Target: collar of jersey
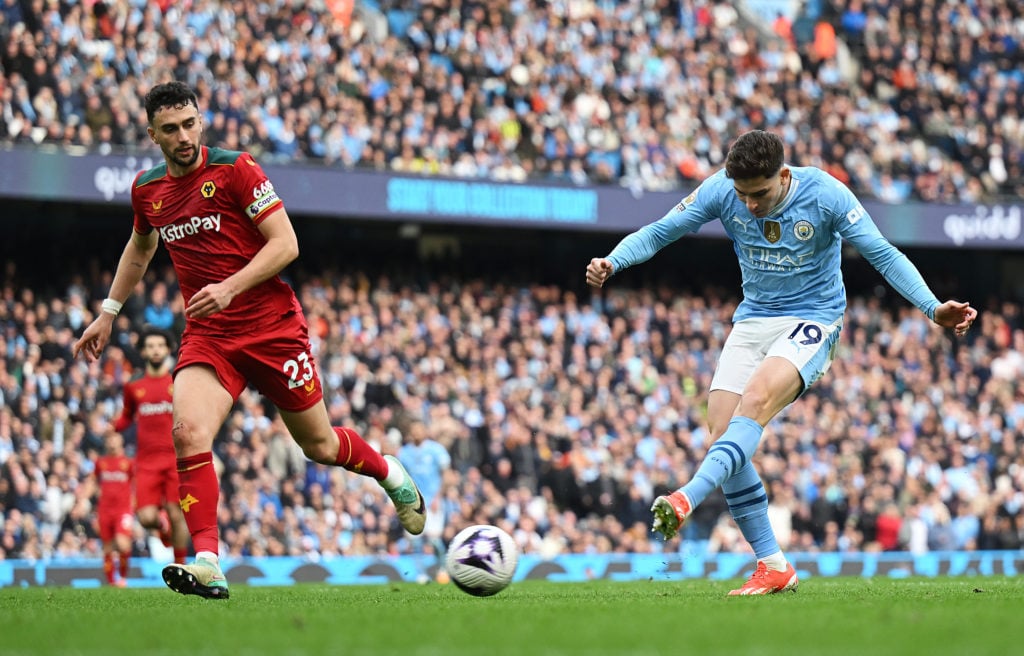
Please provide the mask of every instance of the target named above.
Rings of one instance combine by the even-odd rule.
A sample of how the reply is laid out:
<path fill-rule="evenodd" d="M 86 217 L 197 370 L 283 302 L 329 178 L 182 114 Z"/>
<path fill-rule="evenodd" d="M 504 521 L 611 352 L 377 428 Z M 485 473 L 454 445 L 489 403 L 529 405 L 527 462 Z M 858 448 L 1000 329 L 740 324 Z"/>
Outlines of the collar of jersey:
<path fill-rule="evenodd" d="M 782 204 L 771 211 L 765 218 L 773 218 L 777 217 L 794 202 L 799 181 L 795 176 L 791 176 L 791 182 L 790 187 Z"/>

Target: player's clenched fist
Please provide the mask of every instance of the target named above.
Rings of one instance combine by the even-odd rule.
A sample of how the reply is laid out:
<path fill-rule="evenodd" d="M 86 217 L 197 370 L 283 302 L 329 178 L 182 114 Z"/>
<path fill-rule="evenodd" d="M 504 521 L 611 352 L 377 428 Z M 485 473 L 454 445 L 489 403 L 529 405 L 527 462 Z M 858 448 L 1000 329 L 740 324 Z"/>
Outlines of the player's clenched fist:
<path fill-rule="evenodd" d="M 605 281 L 612 275 L 614 268 L 613 264 L 607 258 L 593 258 L 587 266 L 586 275 L 586 281 L 588 285 L 595 287 L 602 287 Z"/>

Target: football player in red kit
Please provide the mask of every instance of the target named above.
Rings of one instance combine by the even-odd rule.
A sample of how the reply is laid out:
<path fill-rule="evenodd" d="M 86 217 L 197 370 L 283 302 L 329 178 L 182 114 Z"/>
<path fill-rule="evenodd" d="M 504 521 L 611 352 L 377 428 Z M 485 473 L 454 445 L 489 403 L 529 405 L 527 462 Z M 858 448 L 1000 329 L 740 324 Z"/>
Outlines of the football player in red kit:
<path fill-rule="evenodd" d="M 228 586 L 219 564 L 218 512 L 219 484 L 212 457 L 213 439 L 248 382 L 274 403 L 288 429 L 307 457 L 318 463 L 338 466 L 377 479 L 392 500 L 402 526 L 413 535 L 423 532 L 426 511 L 421 493 L 395 456 L 382 456 L 352 428 L 331 426 L 309 340 L 306 320 L 296 295 L 278 274 L 298 256 L 298 241 L 283 203 L 259 164 L 247 153 L 202 146 L 202 119 L 195 93 L 184 83 L 172 82 L 153 87 L 145 98 L 149 136 L 161 149 L 165 163 L 139 174 L 131 187 L 135 227 L 120 259 L 103 310 L 72 348 L 97 359 L 110 338 L 112 324 L 125 299 L 144 275 L 161 239 L 169 252 L 185 302 L 186 324 L 175 369 L 173 433 L 179 479 L 179 498 L 197 555 L 193 564 L 170 564 L 163 569 L 164 583 L 177 592 L 217 599 L 228 598 Z"/>
<path fill-rule="evenodd" d="M 108 584 L 123 587 L 128 575 L 134 525 L 132 487 L 134 472 L 133 462 L 124 452 L 122 435 L 111 431 L 104 439 L 104 454 L 96 459 L 94 473 L 98 488 L 97 516 L 99 527 L 99 533 L 103 547 L 103 568 Z"/>
<path fill-rule="evenodd" d="M 145 363 L 145 374 L 125 384 L 122 415 L 114 423 L 115 430 L 122 432 L 132 424 L 136 424 L 135 482 L 136 516 L 143 527 L 157 531 L 164 545 L 173 548 L 175 563 L 185 563 L 189 539 L 188 529 L 178 501 L 178 480 L 175 451 L 171 433 L 173 418 L 172 394 L 173 380 L 169 370 L 171 339 L 163 330 L 148 328 L 139 336 L 139 348 Z"/>

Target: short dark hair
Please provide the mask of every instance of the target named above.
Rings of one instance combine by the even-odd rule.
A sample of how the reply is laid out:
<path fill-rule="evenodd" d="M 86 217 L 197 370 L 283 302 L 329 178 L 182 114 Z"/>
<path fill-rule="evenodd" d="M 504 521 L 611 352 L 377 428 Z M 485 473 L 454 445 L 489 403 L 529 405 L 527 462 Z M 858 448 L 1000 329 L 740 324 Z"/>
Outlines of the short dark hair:
<path fill-rule="evenodd" d="M 776 134 L 761 130 L 755 130 L 745 133 L 737 138 L 730 149 L 726 158 L 726 175 L 731 179 L 744 180 L 748 179 L 767 178 L 776 174 L 782 168 L 784 161 L 784 146 L 782 141 Z"/>
<path fill-rule="evenodd" d="M 198 111 L 198 102 L 196 94 L 189 86 L 181 82 L 175 81 L 154 86 L 146 95 L 144 101 L 148 122 L 152 123 L 156 113 L 163 108 L 181 108 L 192 104 Z"/>
<path fill-rule="evenodd" d="M 144 346 L 147 339 L 152 336 L 161 337 L 165 340 L 167 347 L 171 350 L 175 348 L 175 343 L 170 334 L 165 330 L 152 326 L 146 325 L 141 331 L 139 335 L 137 346 L 140 352 Z"/>

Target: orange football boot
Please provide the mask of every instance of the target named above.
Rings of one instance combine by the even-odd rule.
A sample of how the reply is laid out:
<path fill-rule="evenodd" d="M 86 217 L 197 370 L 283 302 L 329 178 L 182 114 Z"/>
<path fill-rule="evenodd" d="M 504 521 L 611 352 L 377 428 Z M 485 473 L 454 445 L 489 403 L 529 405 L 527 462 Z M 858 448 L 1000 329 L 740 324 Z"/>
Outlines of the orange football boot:
<path fill-rule="evenodd" d="M 786 591 L 796 591 L 799 583 L 796 572 L 792 565 L 788 563 L 786 571 L 769 570 L 764 562 L 758 561 L 755 571 L 751 577 L 739 588 L 729 592 L 729 596 L 765 595 Z"/>
<path fill-rule="evenodd" d="M 659 532 L 668 540 L 677 535 L 680 528 L 692 512 L 692 504 L 685 494 L 680 489 L 668 495 L 657 497 L 652 505 L 651 510 L 654 514 L 654 519 L 652 525 L 652 532 Z"/>

